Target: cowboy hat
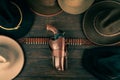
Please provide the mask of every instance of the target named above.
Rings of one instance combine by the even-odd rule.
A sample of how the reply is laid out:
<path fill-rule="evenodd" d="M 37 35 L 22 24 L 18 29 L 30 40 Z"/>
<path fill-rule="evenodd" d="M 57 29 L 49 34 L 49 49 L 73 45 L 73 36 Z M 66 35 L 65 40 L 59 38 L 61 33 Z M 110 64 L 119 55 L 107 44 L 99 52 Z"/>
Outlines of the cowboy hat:
<path fill-rule="evenodd" d="M 88 1 L 84 0 L 58 0 L 58 3 L 63 10 L 68 13 L 73 14 L 78 14 L 82 13 L 88 9 L 92 4 L 94 1 L 95 0 L 86 0 Z"/>
<path fill-rule="evenodd" d="M 30 29 L 33 23 L 34 17 L 34 16 L 31 12 L 26 5 L 26 3 L 24 2 L 21 1 L 23 0 L 13 0 L 15 1 L 9 0 L 0 0 L 0 34 L 8 36 L 16 39 L 19 38 L 20 38 L 26 35 Z"/>
<path fill-rule="evenodd" d="M 85 50 L 82 57 L 82 64 L 85 69 L 92 74 L 97 78 L 100 80 L 120 80 L 120 47 L 116 46 L 105 46 L 107 47 L 103 46 L 105 47 L 99 47 L 88 49 Z"/>
<path fill-rule="evenodd" d="M 20 72 L 23 66 L 24 62 L 24 58 L 23 51 L 19 44 L 14 40 L 13 39 L 6 36 L 4 36 L 0 35 L 0 80 L 11 80 L 17 76 Z"/>
<path fill-rule="evenodd" d="M 35 1 L 31 0 L 27 0 L 27 2 L 31 8 L 33 12 L 41 16 L 53 16 L 58 14 L 62 12 L 62 11 L 57 2 L 57 0 L 33 0 Z"/>
<path fill-rule="evenodd" d="M 87 38 L 91 41 L 96 44 L 103 45 L 110 45 L 117 44 L 120 40 L 120 2 L 116 1 L 102 1 L 100 2 L 99 2 L 93 5 L 85 14 L 83 20 L 83 30 Z"/>

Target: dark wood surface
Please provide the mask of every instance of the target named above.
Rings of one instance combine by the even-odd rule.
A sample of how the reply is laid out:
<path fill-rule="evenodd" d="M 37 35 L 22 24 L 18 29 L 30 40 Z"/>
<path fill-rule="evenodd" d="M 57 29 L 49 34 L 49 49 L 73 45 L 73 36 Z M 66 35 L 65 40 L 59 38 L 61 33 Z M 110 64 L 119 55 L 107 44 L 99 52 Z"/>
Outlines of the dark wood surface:
<path fill-rule="evenodd" d="M 85 49 L 88 48 L 94 47 L 96 46 L 84 45 L 72 45 L 67 47 L 68 53 L 68 68 L 64 71 L 61 72 L 56 70 L 55 69 L 52 64 L 51 55 L 51 51 L 49 47 L 49 45 L 39 44 L 25 44 L 21 43 L 22 46 L 24 50 L 25 60 L 24 66 L 22 71 L 21 72 L 14 80 L 97 80 L 96 78 L 89 73 L 82 67 L 81 62 L 82 55 Z M 30 32 L 24 37 L 50 37 L 54 35 L 50 32 L 46 30 L 46 26 L 47 24 L 51 24 L 55 26 L 56 28 L 65 32 L 65 37 L 68 38 L 81 38 L 86 39 L 85 35 L 83 34 L 82 27 L 82 22 L 83 14 L 77 15 L 73 15 L 63 12 L 58 15 L 51 17 L 46 17 L 35 15 L 35 19 L 34 24 L 31 29 Z"/>

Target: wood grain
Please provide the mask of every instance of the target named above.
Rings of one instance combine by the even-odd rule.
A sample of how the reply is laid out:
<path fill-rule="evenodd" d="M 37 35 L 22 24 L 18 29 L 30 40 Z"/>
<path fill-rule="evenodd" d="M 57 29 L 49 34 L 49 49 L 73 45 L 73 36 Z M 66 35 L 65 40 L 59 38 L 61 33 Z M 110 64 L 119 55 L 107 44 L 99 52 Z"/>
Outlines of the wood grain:
<path fill-rule="evenodd" d="M 86 38 L 82 30 L 82 20 L 83 14 L 77 15 L 73 15 L 63 12 L 61 14 L 51 17 L 46 17 L 35 15 L 35 20 L 33 25 L 31 29 L 27 35 L 25 37 L 21 38 L 21 42 L 20 40 L 18 40 L 23 48 L 25 57 L 25 62 L 23 70 L 21 72 L 14 80 L 97 80 L 97 79 L 85 70 L 82 66 L 81 61 L 82 55 L 85 49 L 89 48 L 96 47 L 96 45 L 94 45 L 86 39 Z M 46 26 L 47 24 L 51 24 L 56 27 L 56 28 L 65 32 L 65 38 L 69 45 L 67 46 L 68 54 L 68 68 L 64 71 L 62 72 L 56 71 L 52 64 L 51 51 L 48 44 L 48 41 L 53 35 L 52 33 L 46 30 Z M 47 44 L 47 45 L 40 44 L 41 42 L 45 44 Z M 46 38 L 44 42 L 42 38 Z M 33 39 L 28 39 L 28 38 L 32 38 Z M 75 43 L 72 45 L 70 44 Z M 80 45 L 75 45 L 78 44 Z M 82 40 L 82 44 L 81 42 Z M 71 40 L 72 39 L 74 40 Z M 27 44 L 28 43 L 30 44 Z M 86 45 L 83 45 L 84 44 Z"/>

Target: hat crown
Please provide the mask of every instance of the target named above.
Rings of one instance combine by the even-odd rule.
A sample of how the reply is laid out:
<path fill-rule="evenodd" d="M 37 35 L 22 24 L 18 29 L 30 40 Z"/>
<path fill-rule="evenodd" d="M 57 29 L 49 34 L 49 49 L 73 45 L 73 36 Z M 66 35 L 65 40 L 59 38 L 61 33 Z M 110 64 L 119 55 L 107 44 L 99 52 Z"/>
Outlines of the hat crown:
<path fill-rule="evenodd" d="M 62 11 L 57 2 L 57 0 L 33 0 L 35 1 L 31 0 L 27 0 L 27 2 L 29 6 L 30 8 L 31 6 L 32 11 L 36 14 L 42 16 L 54 16 L 62 12 Z"/>
<path fill-rule="evenodd" d="M 81 4 L 85 1 L 83 0 L 64 0 L 64 3 L 69 6 L 73 7 L 77 7 L 81 6 Z"/>
<path fill-rule="evenodd" d="M 0 3 L 1 7 L 0 12 L 1 13 L 0 18 L 0 26 L 3 26 L 7 28 L 12 28 L 16 26 L 19 22 L 20 18 L 20 14 L 18 9 L 15 4 L 11 4 L 13 3 L 7 0 L 1 0 Z"/>
<path fill-rule="evenodd" d="M 2 70 L 9 66 L 10 64 L 8 58 L 9 58 L 8 55 L 4 55 L 7 53 L 3 54 L 0 53 L 0 70 Z"/>
<path fill-rule="evenodd" d="M 4 58 L 6 57 L 0 56 L 0 63 L 4 63 L 8 61 Z"/>
<path fill-rule="evenodd" d="M 31 5 L 38 7 L 43 6 L 47 7 L 51 7 L 56 5 L 56 0 L 33 0 L 35 1 L 31 0 L 27 0 L 27 2 Z"/>
<path fill-rule="evenodd" d="M 54 6 L 55 5 L 55 1 L 57 0 L 39 0 L 37 1 L 41 2 L 42 5 L 47 6 Z"/>
<path fill-rule="evenodd" d="M 8 54 L 12 51 L 9 51 L 9 48 L 5 45 L 7 44 L 3 44 L 1 45 L 0 46 L 0 63 L 7 63 L 5 62 L 9 61 L 10 58 Z"/>
<path fill-rule="evenodd" d="M 120 15 L 120 11 L 117 7 L 116 9 L 110 9 L 102 11 L 95 17 L 95 25 L 94 26 L 97 32 L 103 35 L 111 36 L 114 35 L 112 36 L 120 34 L 120 18 L 119 13 Z"/>

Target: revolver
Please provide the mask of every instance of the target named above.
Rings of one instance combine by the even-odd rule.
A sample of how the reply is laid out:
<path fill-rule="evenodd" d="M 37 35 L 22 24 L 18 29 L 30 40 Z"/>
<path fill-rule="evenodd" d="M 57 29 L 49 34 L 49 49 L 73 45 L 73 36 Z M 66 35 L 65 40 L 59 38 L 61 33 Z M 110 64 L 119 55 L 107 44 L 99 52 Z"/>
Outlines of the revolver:
<path fill-rule="evenodd" d="M 54 35 L 52 38 L 52 39 L 49 40 L 49 44 L 51 49 L 52 49 L 52 59 L 53 65 L 56 69 L 60 71 L 64 71 L 66 69 L 67 65 L 67 56 L 66 45 L 64 36 L 64 32 L 60 32 L 62 31 L 56 29 L 55 27 L 51 25 L 47 25 L 47 30 L 52 31 Z"/>

